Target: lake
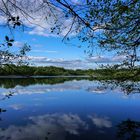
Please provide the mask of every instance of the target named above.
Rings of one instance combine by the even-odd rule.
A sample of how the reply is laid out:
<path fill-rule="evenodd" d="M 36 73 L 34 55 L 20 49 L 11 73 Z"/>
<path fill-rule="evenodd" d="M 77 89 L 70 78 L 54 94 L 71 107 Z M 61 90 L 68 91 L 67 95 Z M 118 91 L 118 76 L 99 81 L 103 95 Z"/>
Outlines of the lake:
<path fill-rule="evenodd" d="M 0 140 L 120 140 L 140 140 L 140 96 L 139 92 L 140 82 L 134 82 L 128 81 L 124 82 L 108 81 L 94 81 L 89 79 L 83 78 L 74 78 L 58 77 L 56 78 L 40 78 L 36 79 L 32 78 L 28 79 L 27 78 L 21 79 L 20 78 L 16 79 L 0 79 L 0 136 Z"/>

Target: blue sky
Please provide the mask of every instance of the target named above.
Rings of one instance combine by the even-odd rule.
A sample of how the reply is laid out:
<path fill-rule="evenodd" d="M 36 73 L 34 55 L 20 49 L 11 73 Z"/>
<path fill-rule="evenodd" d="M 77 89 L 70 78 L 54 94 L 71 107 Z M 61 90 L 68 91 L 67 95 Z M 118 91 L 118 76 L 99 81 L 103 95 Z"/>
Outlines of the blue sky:
<path fill-rule="evenodd" d="M 102 52 L 98 49 L 96 50 L 97 52 L 91 57 L 84 53 L 84 51 L 86 47 L 81 48 L 77 47 L 82 43 L 77 39 L 75 39 L 66 43 L 62 41 L 63 37 L 54 36 L 50 35 L 40 35 L 38 31 L 38 33 L 31 34 L 29 33 L 35 29 L 22 30 L 20 29 L 12 30 L 12 34 L 8 28 L 1 26 L 3 27 L 0 27 L 1 32 L 0 34 L 0 38 L 4 39 L 4 36 L 7 35 L 11 37 L 14 37 L 15 41 L 14 46 L 10 49 L 14 52 L 16 52 L 18 48 L 21 48 L 25 42 L 31 46 L 31 51 L 27 53 L 27 55 L 30 59 L 30 63 L 31 65 L 40 66 L 51 66 L 49 65 L 73 69 L 79 69 L 77 68 L 84 69 L 93 68 L 97 68 L 99 64 L 101 64 L 112 63 L 117 62 L 124 58 L 120 57 L 112 57 L 112 53 L 107 53 Z M 95 63 L 98 62 L 98 64 Z"/>
<path fill-rule="evenodd" d="M 10 49 L 16 53 L 18 49 L 22 47 L 24 43 L 26 43 L 31 46 L 31 50 L 27 55 L 30 60 L 30 64 L 37 66 L 41 65 L 44 66 L 50 66 L 50 65 L 63 67 L 72 69 L 76 69 L 80 68 L 82 69 L 95 68 L 99 66 L 96 63 L 100 64 L 115 63 L 122 61 L 125 58 L 122 56 L 113 56 L 113 53 L 110 53 L 102 51 L 97 47 L 99 46 L 93 46 L 97 49 L 94 49 L 94 53 L 92 57 L 89 57 L 86 53 L 85 55 L 84 50 L 88 49 L 86 47 L 80 48 L 78 48 L 79 45 L 83 45 L 77 38 L 76 40 L 77 34 L 71 31 L 69 35 L 76 39 L 70 41 L 66 43 L 62 42 L 63 37 L 66 35 L 69 30 L 72 20 L 71 18 L 64 18 L 59 22 L 63 24 L 61 31 L 62 29 L 62 31 L 59 36 L 53 33 L 51 33 L 50 28 L 55 26 L 54 20 L 54 16 L 48 18 L 46 22 L 46 17 L 49 12 L 47 8 L 43 9 L 42 9 L 36 13 L 31 13 L 32 15 L 35 19 L 30 19 L 29 18 L 30 22 L 20 13 L 17 12 L 25 27 L 23 31 L 22 28 L 17 28 L 13 30 L 11 34 L 10 30 L 5 26 L 1 26 L 6 23 L 6 18 L 0 15 L 0 31 L 1 29 L 0 36 L 1 40 L 4 40 L 5 35 L 12 36 L 14 37 L 15 41 L 14 46 Z M 63 14 L 61 10 L 59 10 L 56 14 L 57 18 L 59 19 Z M 71 1 L 77 4 L 82 1 L 78 0 L 73 0 Z M 28 13 L 31 9 L 25 9 Z M 76 24 L 75 26 L 72 28 L 75 28 Z M 85 46 L 88 44 L 84 44 Z M 45 11 L 45 14 L 41 14 L 44 13 Z"/>

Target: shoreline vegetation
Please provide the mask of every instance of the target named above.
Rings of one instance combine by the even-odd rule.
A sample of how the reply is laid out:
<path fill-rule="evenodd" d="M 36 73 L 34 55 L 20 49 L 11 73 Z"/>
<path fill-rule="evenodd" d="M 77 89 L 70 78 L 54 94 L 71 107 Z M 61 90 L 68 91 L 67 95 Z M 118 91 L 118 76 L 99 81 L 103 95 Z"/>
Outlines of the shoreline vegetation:
<path fill-rule="evenodd" d="M 95 80 L 129 80 L 140 81 L 140 70 L 139 68 L 133 69 L 134 70 L 124 68 L 120 69 L 107 68 L 105 69 L 86 69 L 88 70 L 78 69 L 74 70 L 70 69 L 66 69 L 61 67 L 47 66 L 38 66 L 40 67 L 31 66 L 23 65 L 25 66 L 8 65 L 8 64 L 0 68 L 0 77 L 1 79 L 8 78 L 48 78 L 52 77 L 57 78 L 57 77 L 68 78 L 87 78 Z"/>

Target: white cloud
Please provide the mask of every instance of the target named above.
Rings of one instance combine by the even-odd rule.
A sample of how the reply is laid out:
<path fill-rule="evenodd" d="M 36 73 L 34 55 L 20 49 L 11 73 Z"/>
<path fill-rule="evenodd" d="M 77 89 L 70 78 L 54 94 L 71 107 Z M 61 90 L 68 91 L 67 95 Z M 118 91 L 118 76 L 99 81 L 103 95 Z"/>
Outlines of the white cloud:
<path fill-rule="evenodd" d="M 125 58 L 125 56 L 108 57 L 103 56 L 99 57 L 100 56 L 91 57 L 83 59 L 72 59 L 56 58 L 49 58 L 45 56 L 26 56 L 22 58 L 23 61 L 27 61 L 28 59 L 29 64 L 39 66 L 50 66 L 63 67 L 67 69 L 93 69 L 98 67 L 97 64 L 98 63 L 104 64 L 111 63 L 111 64 L 118 63 L 122 62 Z M 32 50 L 32 52 L 39 53 L 45 52 L 46 53 L 57 53 L 57 51 L 49 50 Z"/>
<path fill-rule="evenodd" d="M 69 69 L 87 69 L 91 68 L 93 69 L 97 67 L 95 64 L 95 63 L 99 63 L 103 64 L 108 63 L 114 64 L 112 63 L 118 63 L 122 62 L 125 58 L 125 56 L 120 56 L 110 57 L 100 56 L 90 57 L 83 59 L 73 59 L 69 60 L 61 58 L 57 59 L 56 58 L 52 59 L 51 59 L 47 57 L 32 56 L 28 56 L 28 59 L 29 57 L 31 63 L 38 65 L 47 66 L 54 66 L 63 67 Z M 46 50 L 46 53 L 55 53 L 57 52 L 53 51 Z M 33 50 L 33 52 L 42 52 L 39 50 Z"/>
<path fill-rule="evenodd" d="M 30 56 L 29 56 L 27 57 L 29 58 L 31 63 L 38 65 L 49 66 L 55 66 L 62 67 L 70 69 L 76 69 L 80 68 L 83 69 L 88 68 L 88 63 L 86 64 L 84 60 L 76 59 L 71 60 L 67 60 L 62 58 L 56 59 L 51 59 L 47 57 Z"/>
<path fill-rule="evenodd" d="M 98 117 L 97 115 L 91 116 L 90 114 L 89 118 L 92 120 L 93 124 L 100 128 L 105 128 L 103 127 L 107 128 L 111 128 L 112 127 L 112 123 L 109 119 L 108 117 Z"/>
<path fill-rule="evenodd" d="M 26 56 L 22 58 L 23 61 L 27 61 L 28 59 L 29 64 L 39 66 L 50 66 L 63 67 L 67 69 L 93 69 L 99 67 L 97 64 L 109 64 L 107 63 L 114 64 L 118 64 L 122 62 L 127 57 L 123 56 L 117 56 L 113 57 L 99 56 L 90 57 L 83 59 L 78 58 L 72 59 L 56 58 L 49 58 L 45 56 Z M 57 53 L 57 51 L 53 50 L 45 50 L 35 49 L 30 52 L 35 53 Z M 21 47 L 22 46 L 23 46 L 22 42 L 15 42 L 15 46 Z M 15 64 L 17 61 L 16 59 Z"/>
<path fill-rule="evenodd" d="M 5 24 L 7 20 L 6 19 L 4 16 L 0 15 L 0 25 L 1 25 Z"/>
<path fill-rule="evenodd" d="M 112 58 L 112 62 L 121 62 L 125 60 L 126 58 L 126 56 L 122 55 L 118 55 L 120 56 L 116 56 Z"/>
<path fill-rule="evenodd" d="M 31 29 L 25 32 L 31 35 L 37 35 L 47 37 L 51 36 L 54 37 L 62 37 L 66 35 L 69 30 L 72 23 L 72 19 L 70 18 L 66 18 L 65 15 L 61 9 L 52 5 L 50 6 L 47 5 L 44 0 L 23 0 L 25 1 L 20 0 L 16 0 L 16 4 L 24 11 L 27 13 L 26 14 L 17 9 L 16 11 L 14 8 L 12 9 L 13 6 L 10 7 L 10 3 L 9 2 L 10 11 L 14 17 L 18 15 L 25 26 L 30 28 Z M 60 28 L 62 32 L 61 31 L 59 35 L 56 33 L 52 33 L 50 28 L 56 27 L 56 29 L 56 30 L 60 30 L 56 26 L 56 21 L 58 26 L 59 25 L 61 26 Z M 1 19 L 0 24 L 2 24 L 6 23 L 6 18 L 2 12 L 1 13 Z M 74 31 L 72 31 L 71 33 L 70 31 L 70 36 L 72 36 L 78 34 Z M 1 7 L 3 10 L 4 11 L 6 10 L 2 2 L 0 2 Z M 76 23 L 75 22 L 73 27 L 74 27 Z"/>
<path fill-rule="evenodd" d="M 40 53 L 57 53 L 57 51 L 49 50 L 31 50 L 31 52 Z"/>
<path fill-rule="evenodd" d="M 112 57 L 102 56 L 95 56 L 87 58 L 87 61 L 90 62 L 103 63 L 118 63 L 123 61 L 124 59 L 125 61 L 126 56 L 116 56 Z"/>
<path fill-rule="evenodd" d="M 46 31 L 47 30 L 41 27 L 34 27 L 31 31 L 27 32 L 28 34 L 33 35 L 46 36 L 44 37 L 54 36 L 52 35 L 51 35 Z"/>

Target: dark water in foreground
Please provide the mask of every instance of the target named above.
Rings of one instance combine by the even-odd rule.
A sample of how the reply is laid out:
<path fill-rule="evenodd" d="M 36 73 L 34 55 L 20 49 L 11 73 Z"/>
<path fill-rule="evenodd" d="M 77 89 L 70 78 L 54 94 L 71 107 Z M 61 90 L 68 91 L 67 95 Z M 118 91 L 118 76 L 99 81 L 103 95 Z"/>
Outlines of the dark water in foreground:
<path fill-rule="evenodd" d="M 140 140 L 140 96 L 139 92 L 134 89 L 128 94 L 124 89 L 124 86 L 111 86 L 111 84 L 106 85 L 106 84 L 97 81 L 81 80 L 75 80 L 71 79 L 68 81 L 61 78 L 52 79 L 51 78 L 47 79 L 42 79 L 38 80 L 34 79 L 4 79 L 0 80 L 0 120 L 0 140 L 120 140 Z M 125 85 L 127 86 L 131 83 L 130 82 Z"/>

